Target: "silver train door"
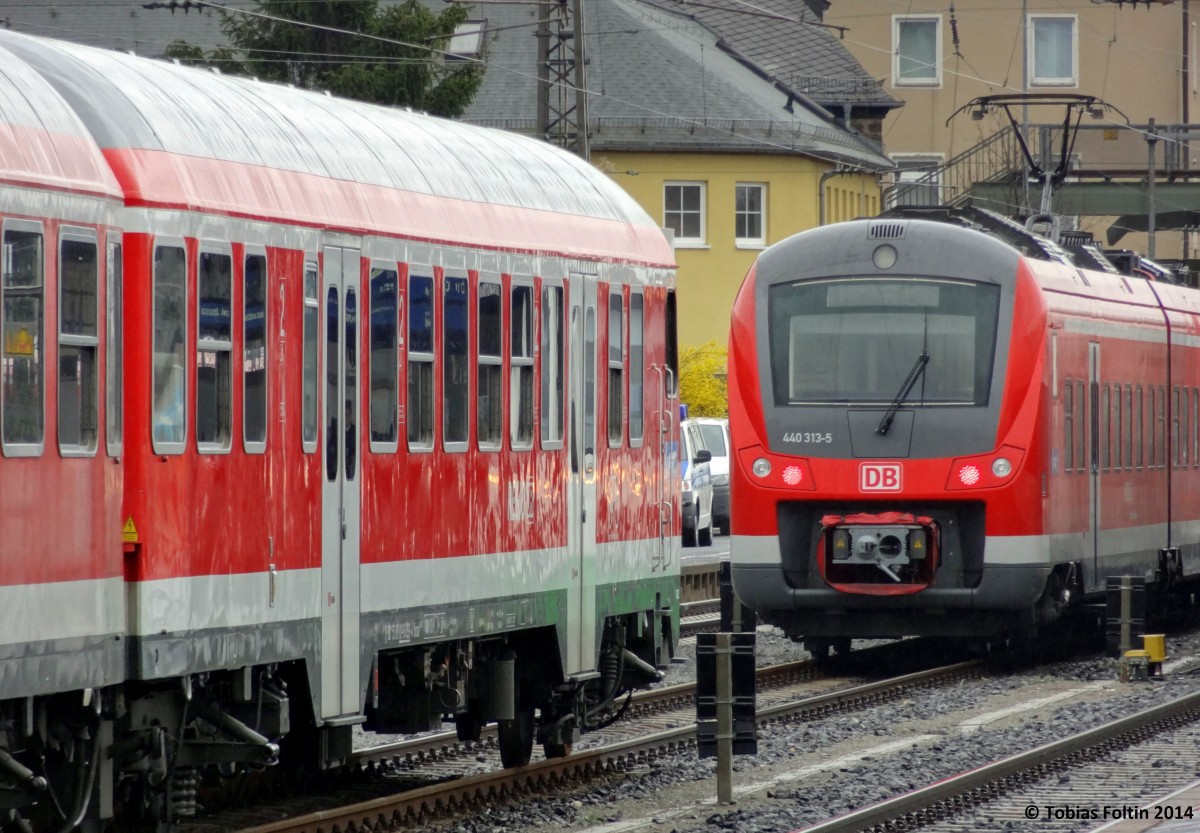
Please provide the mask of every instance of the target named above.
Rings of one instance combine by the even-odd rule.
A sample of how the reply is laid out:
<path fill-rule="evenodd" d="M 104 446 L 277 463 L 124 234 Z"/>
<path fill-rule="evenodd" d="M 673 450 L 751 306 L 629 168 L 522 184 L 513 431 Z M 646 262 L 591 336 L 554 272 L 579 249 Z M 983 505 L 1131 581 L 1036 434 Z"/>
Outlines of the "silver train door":
<path fill-rule="evenodd" d="M 359 700 L 359 611 L 360 466 L 358 373 L 360 249 L 326 245 L 324 249 L 324 293 L 321 299 L 324 343 L 324 387 L 321 412 L 322 514 L 322 597 L 321 718 L 358 713 L 364 705 Z"/>
<path fill-rule="evenodd" d="M 596 664 L 595 577 L 594 566 L 596 558 L 596 482 L 597 308 L 597 288 L 595 276 L 572 273 L 569 279 L 569 360 L 570 364 L 568 453 L 571 484 L 568 501 L 568 548 L 572 562 L 572 583 L 568 599 L 569 613 L 567 664 L 567 674 L 593 670 Z"/>
<path fill-rule="evenodd" d="M 1089 552 L 1091 557 L 1090 570 L 1084 570 L 1088 576 L 1086 585 L 1090 590 L 1102 587 L 1099 570 L 1101 509 L 1101 442 L 1107 442 L 1107 438 L 1102 436 L 1101 411 L 1109 405 L 1101 402 L 1100 357 L 1100 343 L 1091 342 L 1089 346 L 1088 446 L 1089 490 L 1089 520 L 1084 552 L 1085 560 Z"/>

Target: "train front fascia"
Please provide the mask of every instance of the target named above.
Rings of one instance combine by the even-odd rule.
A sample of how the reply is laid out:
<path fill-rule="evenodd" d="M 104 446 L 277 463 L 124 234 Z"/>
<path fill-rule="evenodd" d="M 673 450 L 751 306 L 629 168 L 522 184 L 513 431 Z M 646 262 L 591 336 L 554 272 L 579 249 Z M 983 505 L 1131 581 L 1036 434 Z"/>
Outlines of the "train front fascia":
<path fill-rule="evenodd" d="M 1025 623 L 1049 576 L 1042 480 L 1044 449 L 1034 446 L 1045 386 L 1046 309 L 1042 295 L 1016 250 L 985 235 L 923 221 L 876 220 L 847 223 L 803 233 L 763 253 L 735 303 L 730 351 L 731 428 L 734 432 L 732 565 L 735 587 L 742 600 L 793 635 L 883 637 L 915 633 L 989 633 Z"/>

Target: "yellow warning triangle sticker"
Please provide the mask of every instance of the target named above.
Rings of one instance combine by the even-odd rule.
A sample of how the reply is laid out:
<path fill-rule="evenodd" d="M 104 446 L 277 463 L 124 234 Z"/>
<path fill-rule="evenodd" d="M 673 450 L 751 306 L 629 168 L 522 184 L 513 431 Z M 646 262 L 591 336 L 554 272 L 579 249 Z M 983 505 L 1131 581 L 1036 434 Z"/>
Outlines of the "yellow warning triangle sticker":
<path fill-rule="evenodd" d="M 129 517 L 124 524 L 122 534 L 123 542 L 128 543 L 138 543 L 138 532 L 132 517 Z"/>

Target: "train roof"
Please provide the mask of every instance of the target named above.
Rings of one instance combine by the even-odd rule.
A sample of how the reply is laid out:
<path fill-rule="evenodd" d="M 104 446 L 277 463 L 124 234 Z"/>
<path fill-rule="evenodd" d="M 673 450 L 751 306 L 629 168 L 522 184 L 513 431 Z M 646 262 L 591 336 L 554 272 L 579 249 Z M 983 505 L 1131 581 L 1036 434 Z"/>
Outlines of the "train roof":
<path fill-rule="evenodd" d="M 70 104 L 109 159 L 131 205 L 179 207 L 360 232 L 393 232 L 423 240 L 529 252 L 606 258 L 673 267 L 674 257 L 657 224 L 611 179 L 581 159 L 537 140 L 419 114 L 84 46 L 0 31 L 0 46 L 14 54 Z"/>
<path fill-rule="evenodd" d="M 120 189 L 99 148 L 83 123 L 64 99 L 39 75 L 0 46 L 0 181 L 11 184 L 55 189 L 108 197 L 120 197 Z"/>

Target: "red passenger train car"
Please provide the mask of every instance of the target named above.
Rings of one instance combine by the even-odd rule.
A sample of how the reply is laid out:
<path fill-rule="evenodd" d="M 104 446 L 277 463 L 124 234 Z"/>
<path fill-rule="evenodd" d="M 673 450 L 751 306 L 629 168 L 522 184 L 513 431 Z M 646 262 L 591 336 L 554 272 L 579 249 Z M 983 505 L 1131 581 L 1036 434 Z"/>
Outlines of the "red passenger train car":
<path fill-rule="evenodd" d="M 1096 250 L 1069 251 L 987 211 L 908 211 L 816 229 L 781 242 L 762 253 L 736 298 L 730 343 L 730 428 L 734 447 L 732 577 L 741 600 L 819 654 L 848 649 L 853 638 L 931 635 L 972 638 L 1021 637 L 1103 595 L 1108 576 L 1134 575 L 1167 590 L 1200 574 L 1200 504 L 1190 499 L 1200 484 L 1200 295 L 1195 289 L 1119 274 Z"/>
<path fill-rule="evenodd" d="M 496 719 L 506 765 L 527 763 L 536 739 L 548 755 L 566 754 L 580 733 L 612 719 L 624 691 L 659 680 L 678 639 L 679 502 L 673 251 L 654 222 L 606 176 L 580 160 L 535 141 L 397 110 L 0 31 L 0 209 L 4 238 L 4 360 L 0 595 L 0 785 L 11 788 L 17 816 L 40 831 L 70 821 L 168 824 L 195 812 L 195 788 L 209 772 L 278 761 L 335 766 L 351 752 L 353 728 L 409 733 L 452 721 L 465 739 Z"/>

